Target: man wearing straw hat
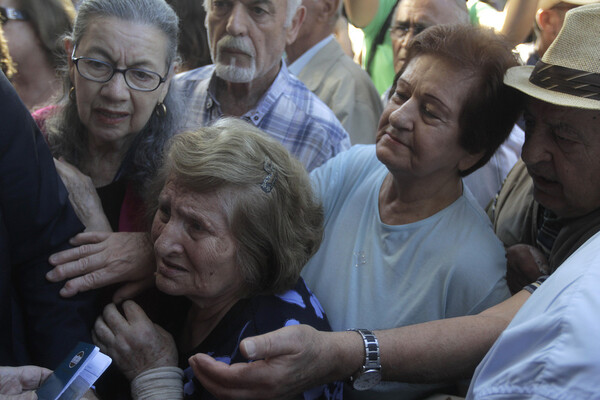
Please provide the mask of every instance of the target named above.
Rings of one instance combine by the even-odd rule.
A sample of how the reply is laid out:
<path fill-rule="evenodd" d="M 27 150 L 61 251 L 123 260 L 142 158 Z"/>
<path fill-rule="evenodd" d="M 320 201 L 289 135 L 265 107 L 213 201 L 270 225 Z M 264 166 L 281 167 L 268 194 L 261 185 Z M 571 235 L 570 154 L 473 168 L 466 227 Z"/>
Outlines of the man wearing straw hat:
<path fill-rule="evenodd" d="M 596 398 L 600 389 L 597 379 L 600 374 L 600 342 L 598 336 L 600 329 L 597 313 L 600 302 L 598 287 L 600 278 L 600 140 L 600 4 L 579 7 L 568 13 L 563 28 L 554 42 L 535 67 L 515 67 L 506 72 L 505 83 L 529 95 L 525 111 L 526 137 L 522 157 L 533 183 L 534 207 L 540 217 L 537 241 L 541 250 L 548 246 L 551 276 L 526 302 L 478 367 L 469 394 L 473 398 L 513 398 L 517 393 L 523 398 Z M 549 220 L 551 224 L 550 230 L 543 227 Z"/>
<path fill-rule="evenodd" d="M 437 382 L 470 375 L 486 353 L 474 376 L 467 399 L 562 398 L 595 398 L 600 391 L 597 379 L 600 374 L 600 319 L 596 317 L 600 302 L 600 223 L 589 224 L 598 220 L 600 212 L 600 52 L 600 5 L 588 5 L 569 11 L 562 31 L 536 67 L 514 67 L 507 74 L 504 82 L 529 96 L 526 110 L 527 134 L 522 156 L 533 179 L 533 193 L 540 206 L 552 210 L 565 227 L 572 228 L 571 248 L 562 266 L 535 291 L 536 285 L 477 315 L 453 318 L 376 332 L 370 346 L 378 351 L 368 351 L 380 360 L 383 379 L 407 382 Z M 278 398 L 295 393 L 319 383 L 348 378 L 365 364 L 365 343 L 353 332 L 319 332 L 304 326 L 294 326 L 242 341 L 240 348 L 243 354 L 257 361 L 247 364 L 225 365 L 202 353 L 189 359 L 197 377 L 205 387 L 221 398 Z"/>

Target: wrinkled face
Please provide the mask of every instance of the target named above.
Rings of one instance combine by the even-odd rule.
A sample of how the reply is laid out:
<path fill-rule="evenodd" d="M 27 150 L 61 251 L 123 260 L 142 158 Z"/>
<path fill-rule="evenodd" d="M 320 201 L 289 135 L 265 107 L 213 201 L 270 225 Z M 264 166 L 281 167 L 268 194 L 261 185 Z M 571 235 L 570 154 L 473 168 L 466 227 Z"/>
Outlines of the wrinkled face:
<path fill-rule="evenodd" d="M 404 64 L 406 56 L 406 48 L 410 40 L 416 35 L 429 27 L 441 24 L 446 24 L 463 23 L 467 17 L 464 14 L 458 7 L 453 0 L 402 0 L 397 9 L 391 27 L 391 33 L 394 56 L 394 64 L 395 72 L 398 73 Z"/>
<path fill-rule="evenodd" d="M 411 60 L 404 72 L 399 78 L 395 91 L 386 106 L 380 119 L 376 142 L 377 155 L 380 161 L 386 165 L 393 174 L 422 178 L 449 177 L 458 177 L 459 170 L 469 169 L 480 157 L 470 155 L 459 144 L 459 119 L 462 106 L 473 83 L 472 79 L 467 73 L 443 60 L 431 55 L 422 55 Z"/>
<path fill-rule="evenodd" d="M 558 106 L 530 98 L 524 115 L 526 124 L 525 137 L 522 153 L 522 158 L 534 183 L 534 197 L 541 204 L 561 217 L 577 217 L 585 215 L 600 207 L 600 123 L 600 111 L 578 109 Z"/>
<path fill-rule="evenodd" d="M 216 75 L 229 82 L 247 83 L 258 79 L 267 80 L 273 80 L 279 71 L 281 60 L 286 44 L 291 43 L 288 28 L 284 28 L 286 14 L 287 0 L 211 0 L 209 4 L 207 19 L 208 23 L 209 42 L 213 60 L 216 65 Z"/>
<path fill-rule="evenodd" d="M 160 85 L 154 92 L 144 92 L 128 88 L 122 73 L 115 73 L 111 80 L 105 83 L 99 83 L 85 79 L 77 71 L 73 62 L 69 62 L 71 80 L 75 88 L 77 106 L 80 119 L 86 129 L 91 143 L 110 143 L 114 145 L 125 143 L 138 133 L 147 123 L 157 104 L 163 100 L 167 93 L 170 80 L 170 73 L 167 64 L 167 53 L 168 39 L 165 34 L 153 26 L 125 21 L 114 17 L 98 18 L 91 23 L 76 48 L 75 57 L 87 57 L 107 62 L 119 69 L 134 67 L 156 72 L 163 77 L 169 75 L 168 81 Z M 69 55 L 73 48 L 68 46 Z"/>
<path fill-rule="evenodd" d="M 161 193 L 159 199 L 159 207 L 154 218 L 151 231 L 157 265 L 156 284 L 159 290 L 172 295 L 186 296 L 197 303 L 205 306 L 228 303 L 237 300 L 242 286 L 242 278 L 236 262 L 237 250 L 237 243 L 229 227 L 226 203 L 231 199 L 231 192 L 227 190 L 202 194 L 192 192 L 178 185 L 175 180 L 169 178 Z"/>

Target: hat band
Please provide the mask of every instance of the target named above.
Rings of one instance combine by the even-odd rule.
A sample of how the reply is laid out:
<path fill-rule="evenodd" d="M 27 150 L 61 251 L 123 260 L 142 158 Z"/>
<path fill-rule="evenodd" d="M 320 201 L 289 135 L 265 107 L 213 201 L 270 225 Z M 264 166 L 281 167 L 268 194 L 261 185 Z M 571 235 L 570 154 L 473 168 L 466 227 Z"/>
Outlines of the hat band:
<path fill-rule="evenodd" d="M 531 83 L 544 89 L 594 100 L 600 100 L 600 74 L 573 69 L 555 65 L 547 64 L 542 61 L 538 61 L 529 79 Z"/>

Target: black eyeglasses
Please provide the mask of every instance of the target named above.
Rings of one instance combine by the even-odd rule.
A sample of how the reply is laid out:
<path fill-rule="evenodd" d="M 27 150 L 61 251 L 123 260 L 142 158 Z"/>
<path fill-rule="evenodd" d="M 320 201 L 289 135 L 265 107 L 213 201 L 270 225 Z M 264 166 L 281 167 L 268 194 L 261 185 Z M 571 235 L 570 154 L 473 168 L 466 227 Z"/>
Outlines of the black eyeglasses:
<path fill-rule="evenodd" d="M 28 20 L 27 16 L 21 11 L 14 8 L 8 7 L 0 7 L 0 22 L 3 26 L 7 21 L 12 20 L 24 20 L 22 21 Z"/>
<path fill-rule="evenodd" d="M 74 57 L 75 47 L 72 54 L 72 60 L 75 65 L 78 72 L 82 77 L 88 80 L 100 83 L 105 83 L 111 80 L 115 73 L 122 73 L 126 83 L 131 89 L 148 92 L 156 90 L 160 85 L 166 81 L 166 77 L 163 77 L 155 72 L 137 68 L 130 68 L 120 69 L 116 68 L 111 64 L 107 62 L 87 57 Z"/>
<path fill-rule="evenodd" d="M 413 36 L 415 36 L 424 30 L 428 27 L 422 24 L 417 24 L 413 25 L 405 22 L 400 22 L 390 27 L 389 29 L 391 38 L 395 40 L 402 39 L 408 35 L 412 29 Z"/>

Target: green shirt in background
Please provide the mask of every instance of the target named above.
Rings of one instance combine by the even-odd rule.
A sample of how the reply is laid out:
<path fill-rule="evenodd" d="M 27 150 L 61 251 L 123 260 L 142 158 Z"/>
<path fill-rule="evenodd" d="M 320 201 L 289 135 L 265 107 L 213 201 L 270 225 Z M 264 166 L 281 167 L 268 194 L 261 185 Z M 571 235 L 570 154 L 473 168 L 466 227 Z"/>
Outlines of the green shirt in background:
<path fill-rule="evenodd" d="M 479 26 L 481 20 L 492 20 L 497 18 L 498 13 L 496 9 L 492 6 L 486 3 L 479 0 L 467 0 L 467 7 L 469 11 L 470 21 L 473 26 Z"/>
<path fill-rule="evenodd" d="M 395 74 L 394 69 L 392 44 L 389 32 L 386 31 L 383 42 L 377 45 L 374 57 L 370 67 L 367 71 L 371 77 L 376 88 L 380 95 L 388 89 L 391 85 Z M 371 23 L 362 29 L 364 36 L 364 44 L 362 61 L 362 65 L 366 70 L 366 65 L 372 45 L 385 22 L 388 16 L 393 10 L 397 0 L 379 0 L 379 6 L 378 11 Z"/>

